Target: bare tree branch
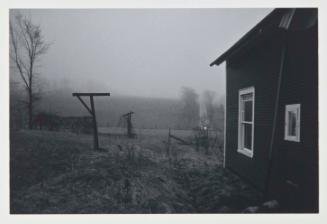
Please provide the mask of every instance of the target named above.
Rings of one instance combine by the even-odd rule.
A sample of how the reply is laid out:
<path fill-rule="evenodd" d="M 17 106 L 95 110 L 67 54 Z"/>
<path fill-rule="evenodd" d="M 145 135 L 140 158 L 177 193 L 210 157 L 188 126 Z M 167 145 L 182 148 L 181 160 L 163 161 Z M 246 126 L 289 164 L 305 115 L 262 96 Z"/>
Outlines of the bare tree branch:
<path fill-rule="evenodd" d="M 34 102 L 40 99 L 40 94 L 35 92 L 34 88 L 35 86 L 34 81 L 36 74 L 35 67 L 38 60 L 42 55 L 46 53 L 49 47 L 49 44 L 45 43 L 43 36 L 42 37 L 41 27 L 33 24 L 31 19 L 24 17 L 20 14 L 17 15 L 11 18 L 10 25 L 10 38 L 11 42 L 10 57 L 18 71 L 19 74 L 24 84 L 27 94 L 28 113 L 29 119 L 29 128 L 32 129 L 33 116 L 33 112 Z"/>
<path fill-rule="evenodd" d="M 24 73 L 22 67 L 21 59 L 19 58 L 17 46 L 17 40 L 13 30 L 12 24 L 10 22 L 10 30 L 12 45 L 14 51 L 14 55 L 11 57 L 14 58 L 14 61 L 19 71 L 19 73 L 27 88 L 29 88 L 29 85 L 24 75 Z"/>

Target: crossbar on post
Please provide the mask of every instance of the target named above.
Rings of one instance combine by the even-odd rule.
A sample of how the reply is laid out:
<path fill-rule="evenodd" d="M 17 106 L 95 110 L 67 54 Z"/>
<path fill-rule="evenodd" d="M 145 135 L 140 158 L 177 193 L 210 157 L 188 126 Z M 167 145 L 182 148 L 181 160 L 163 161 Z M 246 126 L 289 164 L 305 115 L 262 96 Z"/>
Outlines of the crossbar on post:
<path fill-rule="evenodd" d="M 76 96 L 110 96 L 110 93 L 74 93 L 71 95 Z"/>

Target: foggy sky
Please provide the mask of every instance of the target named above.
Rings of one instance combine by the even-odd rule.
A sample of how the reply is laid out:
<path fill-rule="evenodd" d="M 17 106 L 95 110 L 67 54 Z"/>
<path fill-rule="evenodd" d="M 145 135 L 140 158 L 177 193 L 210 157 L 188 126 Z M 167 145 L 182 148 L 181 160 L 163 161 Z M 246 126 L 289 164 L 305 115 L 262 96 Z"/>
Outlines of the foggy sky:
<path fill-rule="evenodd" d="M 34 10 L 18 10 L 24 14 L 31 17 L 34 23 L 41 25 L 45 39 L 52 44 L 49 50 L 42 58 L 40 70 L 41 75 L 48 83 L 47 88 L 63 85 L 71 85 L 75 91 L 85 91 L 110 92 L 117 95 L 125 95 L 175 98 L 180 96 L 180 90 L 182 86 L 188 86 L 194 88 L 200 94 L 206 89 L 216 91 L 219 95 L 224 94 L 225 78 L 225 66 L 209 67 L 210 63 L 226 50 L 259 21 L 271 11 L 271 9 L 92 9 L 65 10 L 61 9 L 36 9 Z"/>

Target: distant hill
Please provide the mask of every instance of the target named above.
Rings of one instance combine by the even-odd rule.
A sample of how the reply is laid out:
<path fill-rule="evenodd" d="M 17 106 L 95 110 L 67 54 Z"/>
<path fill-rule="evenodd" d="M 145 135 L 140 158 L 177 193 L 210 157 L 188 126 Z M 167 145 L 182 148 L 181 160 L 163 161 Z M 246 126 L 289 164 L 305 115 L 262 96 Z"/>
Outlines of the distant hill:
<path fill-rule="evenodd" d="M 191 129 L 195 126 L 183 119 L 183 106 L 180 99 L 152 98 L 129 96 L 122 96 L 111 92 L 111 96 L 99 97 L 95 97 L 95 104 L 98 126 L 101 127 L 117 127 L 121 115 L 130 111 L 134 111 L 133 120 L 133 124 L 135 128 L 153 128 L 164 129 L 168 128 L 179 129 Z M 47 88 L 48 92 L 43 92 L 42 96 L 35 109 L 35 115 L 39 112 L 45 112 L 59 115 L 60 116 L 89 116 L 88 112 L 78 100 L 77 98 L 72 96 L 73 90 L 64 83 L 51 88 Z M 17 82 L 10 82 L 10 91 L 11 127 L 23 127 L 27 118 L 23 102 L 25 97 L 24 91 Z M 214 123 L 212 126 L 219 129 L 223 129 L 224 110 L 222 104 L 221 106 L 215 105 Z M 89 98 L 85 96 L 85 100 L 89 105 Z"/>

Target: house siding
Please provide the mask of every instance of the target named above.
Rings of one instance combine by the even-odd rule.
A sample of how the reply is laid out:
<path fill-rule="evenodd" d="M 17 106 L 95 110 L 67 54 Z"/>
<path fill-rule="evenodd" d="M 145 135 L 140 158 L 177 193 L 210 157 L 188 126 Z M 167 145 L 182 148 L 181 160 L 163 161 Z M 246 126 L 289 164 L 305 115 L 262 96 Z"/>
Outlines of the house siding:
<path fill-rule="evenodd" d="M 318 133 L 318 14 L 318 10 L 314 8 L 308 9 L 296 9 L 295 14 L 289 26 L 282 28 L 278 25 L 280 18 L 277 14 L 283 11 L 276 10 L 262 23 L 245 36 L 213 63 L 218 65 L 221 61 L 226 60 L 226 97 L 225 166 L 235 172 L 265 193 L 266 199 L 278 199 L 282 206 L 281 211 L 290 212 L 318 212 L 319 206 Z M 239 89 L 255 87 L 254 128 L 254 145 L 252 158 L 238 152 Z M 286 105 L 300 104 L 301 111 L 300 116 L 300 142 L 285 140 L 285 113 Z"/>
<path fill-rule="evenodd" d="M 268 155 L 272 132 L 272 126 L 273 120 L 279 69 L 280 65 L 281 45 L 279 33 L 274 33 L 272 38 L 262 40 L 256 47 L 249 50 L 241 56 L 227 61 L 227 76 L 226 80 L 227 84 L 226 99 L 226 119 L 227 123 L 226 132 L 226 167 L 231 169 L 247 180 L 260 190 L 264 190 L 267 172 L 268 162 Z M 252 158 L 237 152 L 238 142 L 238 116 L 239 90 L 252 86 L 255 88 L 254 128 L 254 153 Z"/>
<path fill-rule="evenodd" d="M 289 33 L 287 44 L 287 52 L 285 68 L 281 85 L 280 100 L 278 115 L 278 123 L 276 131 L 276 140 L 274 144 L 272 175 L 269 188 L 271 197 L 276 198 L 283 202 L 286 206 L 300 212 L 318 212 L 318 46 L 317 25 L 310 29 L 303 31 L 294 31 Z M 293 142 L 284 140 L 285 108 L 286 104 L 301 104 L 300 137 L 300 142 Z"/>

